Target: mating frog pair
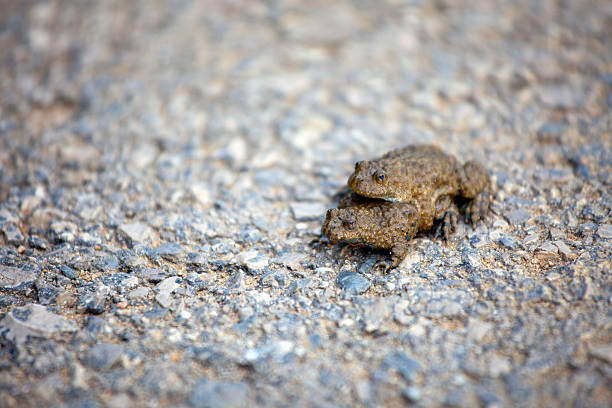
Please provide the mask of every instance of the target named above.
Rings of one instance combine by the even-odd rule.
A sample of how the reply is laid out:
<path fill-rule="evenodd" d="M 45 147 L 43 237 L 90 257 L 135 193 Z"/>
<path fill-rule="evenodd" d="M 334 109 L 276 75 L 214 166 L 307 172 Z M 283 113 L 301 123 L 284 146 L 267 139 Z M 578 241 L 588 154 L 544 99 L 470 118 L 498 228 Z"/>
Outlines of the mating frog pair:
<path fill-rule="evenodd" d="M 436 222 L 436 233 L 447 238 L 455 230 L 460 206 L 469 222 L 474 224 L 485 217 L 488 211 L 491 197 L 489 176 L 483 166 L 471 160 L 460 166 L 454 157 L 431 145 L 411 145 L 404 148 L 391 151 L 377 159 L 358 162 L 347 183 L 351 190 L 341 201 L 338 207 L 328 210 L 322 231 L 330 240 L 365 245 L 382 249 L 391 249 L 391 267 L 396 267 L 404 258 L 408 250 L 408 241 L 419 232 L 430 231 Z"/>

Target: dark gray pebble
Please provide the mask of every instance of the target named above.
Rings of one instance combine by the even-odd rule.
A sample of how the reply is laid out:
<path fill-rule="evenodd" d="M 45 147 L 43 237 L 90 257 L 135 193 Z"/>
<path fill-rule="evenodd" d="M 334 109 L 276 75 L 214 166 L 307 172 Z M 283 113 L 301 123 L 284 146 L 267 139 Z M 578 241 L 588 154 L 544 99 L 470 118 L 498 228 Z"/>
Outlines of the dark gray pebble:
<path fill-rule="evenodd" d="M 370 285 L 370 281 L 360 274 L 354 272 L 346 271 L 340 273 L 336 279 L 336 284 L 344 291 L 349 294 L 359 294 L 364 292 L 369 289 Z"/>

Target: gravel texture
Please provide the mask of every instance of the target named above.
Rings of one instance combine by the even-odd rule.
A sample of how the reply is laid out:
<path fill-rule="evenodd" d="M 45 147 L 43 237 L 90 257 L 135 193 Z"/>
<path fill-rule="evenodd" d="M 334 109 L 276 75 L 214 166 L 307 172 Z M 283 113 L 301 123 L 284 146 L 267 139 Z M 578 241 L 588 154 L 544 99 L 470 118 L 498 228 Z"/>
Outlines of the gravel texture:
<path fill-rule="evenodd" d="M 349 406 L 611 406 L 612 399 L 612 6 L 607 1 L 318 1 L 0 1 L 0 406 L 136 407 Z M 491 215 L 474 229 L 461 222 L 448 244 L 427 235 L 414 239 L 402 265 L 386 274 L 374 266 L 386 253 L 328 243 L 320 234 L 322 217 L 357 162 L 410 143 L 434 143 L 463 162 L 475 158 L 487 168 L 495 186 Z"/>

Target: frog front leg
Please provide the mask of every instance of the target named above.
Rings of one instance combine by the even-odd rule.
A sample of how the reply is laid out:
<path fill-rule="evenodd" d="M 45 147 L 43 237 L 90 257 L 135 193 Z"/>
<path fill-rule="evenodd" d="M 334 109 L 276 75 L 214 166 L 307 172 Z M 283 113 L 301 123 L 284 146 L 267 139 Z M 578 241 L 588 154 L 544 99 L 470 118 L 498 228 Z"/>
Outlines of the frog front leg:
<path fill-rule="evenodd" d="M 489 210 L 491 199 L 491 190 L 488 184 L 474 199 L 467 203 L 464 211 L 467 219 L 474 225 L 481 220 L 485 219 L 486 216 Z"/>
<path fill-rule="evenodd" d="M 393 247 L 391 251 L 391 268 L 396 268 L 404 259 L 408 252 L 409 248 L 408 242 L 406 240 L 402 240 L 398 242 Z"/>
<path fill-rule="evenodd" d="M 391 251 L 391 259 L 393 268 L 397 267 L 402 262 L 409 250 L 409 242 L 417 235 L 419 228 L 418 212 L 416 208 L 413 204 L 405 204 L 401 207 L 402 211 L 401 216 L 401 221 L 397 224 L 397 228 L 394 235 L 394 244 Z"/>

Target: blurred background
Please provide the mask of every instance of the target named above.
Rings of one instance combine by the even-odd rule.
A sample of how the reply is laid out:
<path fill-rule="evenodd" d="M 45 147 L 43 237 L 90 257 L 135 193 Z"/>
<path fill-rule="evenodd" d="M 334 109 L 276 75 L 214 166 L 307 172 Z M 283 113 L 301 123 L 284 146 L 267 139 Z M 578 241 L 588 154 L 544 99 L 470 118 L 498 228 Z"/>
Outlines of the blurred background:
<path fill-rule="evenodd" d="M 166 152 L 187 152 L 199 161 L 217 161 L 215 170 L 194 163 L 194 173 L 216 185 L 236 182 L 236 170 L 279 167 L 298 177 L 302 171 L 348 171 L 353 161 L 411 142 L 434 142 L 454 153 L 482 156 L 489 146 L 509 147 L 517 138 L 528 144 L 544 121 L 563 122 L 565 109 L 588 109 L 595 117 L 610 108 L 605 88 L 609 82 L 610 6 L 604 2 L 544 2 L 372 1 L 225 1 L 6 1 L 2 2 L 0 42 L 2 160 L 23 160 L 16 146 L 44 145 L 41 155 L 56 164 L 73 161 L 104 166 L 122 162 L 131 167 L 146 167 Z"/>

